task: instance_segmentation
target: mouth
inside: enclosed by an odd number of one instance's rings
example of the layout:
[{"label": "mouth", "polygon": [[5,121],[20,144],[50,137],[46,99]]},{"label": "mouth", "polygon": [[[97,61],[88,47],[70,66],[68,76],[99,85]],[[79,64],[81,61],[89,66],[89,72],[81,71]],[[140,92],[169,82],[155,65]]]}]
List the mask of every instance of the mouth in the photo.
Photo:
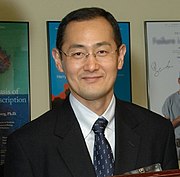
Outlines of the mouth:
[{"label": "mouth", "polygon": [[88,83],[95,83],[102,79],[104,77],[100,76],[85,76],[81,78]]}]

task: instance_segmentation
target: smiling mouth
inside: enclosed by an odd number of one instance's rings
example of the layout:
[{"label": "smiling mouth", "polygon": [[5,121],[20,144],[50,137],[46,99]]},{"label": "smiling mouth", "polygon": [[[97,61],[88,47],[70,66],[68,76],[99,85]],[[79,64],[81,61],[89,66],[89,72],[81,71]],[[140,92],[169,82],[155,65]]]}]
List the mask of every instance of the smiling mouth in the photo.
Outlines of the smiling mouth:
[{"label": "smiling mouth", "polygon": [[98,81],[103,77],[101,76],[86,76],[88,77],[83,77],[82,79],[90,83],[93,83]]}]

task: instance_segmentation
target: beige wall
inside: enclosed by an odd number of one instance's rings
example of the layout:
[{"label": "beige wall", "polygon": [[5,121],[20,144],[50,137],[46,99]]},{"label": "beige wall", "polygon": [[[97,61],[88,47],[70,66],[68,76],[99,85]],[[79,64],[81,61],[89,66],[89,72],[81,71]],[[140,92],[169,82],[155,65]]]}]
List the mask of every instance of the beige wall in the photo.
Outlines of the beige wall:
[{"label": "beige wall", "polygon": [[47,36],[46,25],[46,21],[51,20],[59,20],[70,11],[80,7],[95,6],[102,7],[111,12],[115,16],[118,21],[129,21],[131,26],[131,55],[132,77],[132,94],[133,102],[142,106],[147,107],[147,99],[146,76],[145,44],[144,37],[144,21],[155,20],[180,20],[180,0],[0,0],[0,21],[30,21],[30,67],[31,89],[31,104],[32,120],[49,109],[49,91],[48,68]]}]

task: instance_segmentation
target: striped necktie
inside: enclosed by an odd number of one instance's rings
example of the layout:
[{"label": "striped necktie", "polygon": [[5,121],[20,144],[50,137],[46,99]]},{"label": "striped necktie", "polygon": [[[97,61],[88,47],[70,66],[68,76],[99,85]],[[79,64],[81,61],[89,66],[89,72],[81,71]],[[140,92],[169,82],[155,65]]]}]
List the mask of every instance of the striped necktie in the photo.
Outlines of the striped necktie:
[{"label": "striped necktie", "polygon": [[94,166],[96,173],[97,177],[102,177],[113,176],[114,168],[114,163],[113,154],[110,146],[106,138],[105,139],[104,131],[108,123],[108,122],[106,119],[102,118],[98,118],[96,122],[94,124],[92,130],[93,130],[95,134],[94,151]]}]

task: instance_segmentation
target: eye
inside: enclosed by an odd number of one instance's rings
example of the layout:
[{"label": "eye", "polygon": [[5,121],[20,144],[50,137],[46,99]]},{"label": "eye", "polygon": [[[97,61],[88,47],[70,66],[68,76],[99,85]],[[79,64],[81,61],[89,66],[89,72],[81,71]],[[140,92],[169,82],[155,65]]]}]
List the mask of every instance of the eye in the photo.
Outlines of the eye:
[{"label": "eye", "polygon": [[81,52],[73,52],[72,54],[71,52],[71,57],[75,58],[76,59],[80,59],[84,57],[85,55],[85,53]]},{"label": "eye", "polygon": [[103,57],[108,55],[109,53],[109,51],[105,50],[100,50],[95,54],[98,56]]}]

